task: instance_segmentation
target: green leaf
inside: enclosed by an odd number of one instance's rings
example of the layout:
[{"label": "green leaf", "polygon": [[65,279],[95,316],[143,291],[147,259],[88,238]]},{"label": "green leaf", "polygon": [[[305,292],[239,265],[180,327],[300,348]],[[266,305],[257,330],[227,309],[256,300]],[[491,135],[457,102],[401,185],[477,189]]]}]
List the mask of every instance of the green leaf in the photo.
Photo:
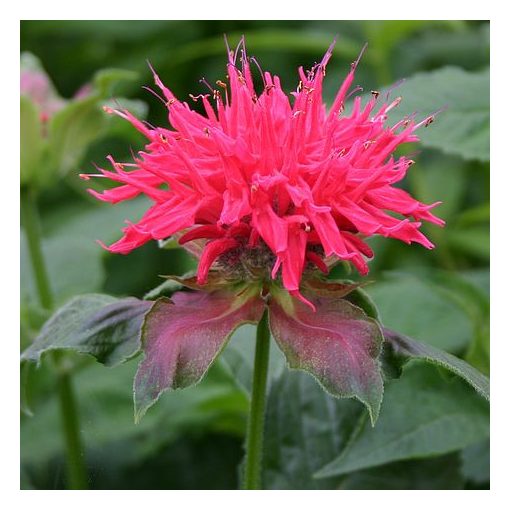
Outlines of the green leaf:
[{"label": "green leaf", "polygon": [[107,295],[91,294],[76,297],[57,311],[44,326],[32,345],[22,353],[21,360],[39,363],[42,355],[47,352],[61,349],[72,350],[93,356],[100,362],[108,366],[113,366],[124,362],[138,352],[140,348],[140,331],[143,317],[153,302],[141,301],[135,298],[117,299]]},{"label": "green leaf", "polygon": [[354,400],[336,399],[324,392],[313,379],[302,373],[285,370],[272,384],[268,397],[265,430],[265,444],[263,462],[263,485],[264,489],[288,490],[303,489],[333,489],[339,484],[336,479],[319,480],[312,478],[315,471],[333,459],[347,446],[349,440],[359,425],[361,418],[365,423],[367,414],[360,403]]},{"label": "green leaf", "polygon": [[170,250],[180,248],[182,248],[177,239],[173,237],[171,237],[163,240],[159,240],[158,243],[159,248],[164,249]]},{"label": "green leaf", "polygon": [[488,314],[484,319],[480,319],[480,322],[476,324],[474,337],[468,351],[465,356],[465,360],[483,373],[488,375],[490,371],[490,318]]},{"label": "green leaf", "polygon": [[464,481],[461,471],[461,465],[458,454],[449,454],[440,457],[428,459],[397,462],[353,473],[343,480],[338,487],[343,490],[457,490],[464,489]]},{"label": "green leaf", "polygon": [[[133,394],[132,387],[138,361],[133,359],[112,370],[89,359],[85,364],[73,377],[81,431],[88,461],[95,457],[96,468],[91,471],[102,477],[108,475],[109,459],[113,452],[121,451],[122,461],[118,474],[130,478],[126,471],[136,463],[142,464],[146,469],[150,469],[149,460],[163,451],[186,434],[200,435],[205,431],[215,431],[241,438],[245,428],[245,421],[248,409],[248,401],[243,392],[237,389],[219,365],[214,366],[201,384],[184,392],[169,393],[137,426],[133,422]],[[22,417],[21,426],[21,458],[23,465],[52,473],[56,477],[53,459],[64,457],[58,398],[54,387],[50,386],[45,393],[41,391],[44,376],[51,376],[50,367],[44,363],[34,374],[33,388],[38,392],[33,399],[34,416],[30,418]]]},{"label": "green leaf", "polygon": [[48,128],[48,135],[50,151],[50,166],[62,175],[75,168],[80,162],[89,144],[101,135],[106,122],[106,115],[99,106],[97,94],[70,103],[51,118]]},{"label": "green leaf", "polygon": [[[455,218],[459,211],[469,183],[467,170],[465,162],[455,157],[449,157],[435,151],[431,154],[427,153],[420,157],[418,164],[412,167],[408,174],[413,192],[418,200],[430,204],[438,201],[443,202],[434,208],[434,214],[445,220],[448,226],[444,229],[439,229],[434,226],[427,230],[438,237],[447,238],[450,226],[450,221]],[[431,129],[437,127],[432,124]],[[439,116],[438,121],[442,120]]]},{"label": "green leaf", "polygon": [[471,327],[468,316],[459,304],[430,284],[427,277],[419,278],[413,274],[403,273],[387,273],[384,278],[372,285],[366,287],[366,291],[378,305],[382,324],[388,327],[439,348],[449,351],[457,352],[466,348],[472,335]]},{"label": "green leaf", "polygon": [[462,470],[463,474],[468,480],[477,484],[481,484],[488,483],[490,479],[490,446],[488,439],[470,446],[463,450],[461,454],[462,466]]},{"label": "green leaf", "polygon": [[[247,42],[249,52],[268,50],[274,52],[276,48],[281,51],[303,52],[316,58],[318,54],[324,53],[334,38],[334,34],[325,33],[321,31],[309,32],[304,37],[303,33],[292,30],[279,28],[281,29],[269,29],[238,32],[229,32],[228,37],[230,43],[236,44],[243,36]],[[217,55],[223,55],[225,51],[224,41],[216,35],[214,37],[206,38],[176,48],[168,65],[172,67],[181,66],[197,59]],[[338,39],[335,48],[335,53],[351,59],[359,52],[360,48],[359,44],[345,36]]]},{"label": "green leaf", "polygon": [[370,296],[365,290],[361,288],[357,288],[350,293],[346,296],[346,300],[358,307],[362,309],[368,316],[376,320],[376,321],[380,321],[380,316],[379,311],[375,303]]},{"label": "green leaf", "polygon": [[[465,275],[436,270],[429,273],[427,282],[432,285],[437,285],[437,290],[448,296],[463,308],[470,319],[473,328],[472,340],[464,357],[466,361],[487,375],[490,369],[490,308],[489,293],[474,282],[470,281]],[[483,271],[477,274],[483,277]],[[485,274],[488,278],[488,269]]]},{"label": "green leaf", "polygon": [[446,352],[426,344],[421,343],[406,336],[387,329],[383,329],[385,340],[391,347],[395,356],[399,358],[403,359],[404,363],[414,359],[422,360],[449,370],[463,379],[475,389],[480,395],[489,401],[490,395],[489,379],[473,367],[464,361]]},{"label": "green leaf", "polygon": [[[101,261],[101,249],[92,239],[83,237],[76,233],[60,231],[57,235],[46,238],[43,242],[43,253],[47,266],[53,291],[58,304],[63,303],[76,294],[95,292],[99,291],[104,278],[104,272]],[[23,269],[21,273],[21,291],[23,300],[32,306],[38,302],[28,251],[24,230],[21,234],[21,265]]]},{"label": "green leaf", "polygon": [[[91,204],[73,199],[71,206],[52,207],[45,216],[43,228],[45,235],[43,242],[43,251],[56,301],[59,305],[77,294],[100,292],[105,278],[105,270],[102,260],[106,253],[94,240],[99,239],[108,244],[121,236],[120,227],[125,219],[137,219],[148,206],[144,199],[135,199],[112,208],[105,204]],[[32,304],[38,302],[24,232],[21,236],[21,265],[24,269],[21,273],[21,287],[23,299]]]},{"label": "green leaf", "polygon": [[32,412],[29,399],[28,391],[29,385],[28,380],[30,377],[33,366],[29,364],[22,364],[21,368],[20,379],[20,410],[28,416],[32,416]]},{"label": "green leaf", "polygon": [[42,126],[38,109],[30,99],[24,96],[20,96],[20,168],[21,173],[20,180],[22,185],[31,182],[37,182],[44,180],[45,168],[42,162],[45,144],[42,134]]},{"label": "green leaf", "polygon": [[93,78],[93,83],[97,91],[101,97],[110,97],[114,92],[114,87],[118,82],[127,81],[132,81],[138,79],[138,73],[130,70],[110,68],[111,69],[102,69],[96,72]]},{"label": "green leaf", "polygon": [[454,65],[469,70],[478,70],[488,65],[490,56],[490,23],[483,23],[477,26],[466,27],[466,29],[447,32],[435,30],[427,30],[418,36],[408,40],[398,48],[398,54],[394,56],[397,67],[396,76],[406,76],[418,70],[435,68],[445,65]]},{"label": "green leaf", "polygon": [[448,232],[448,238],[451,245],[456,249],[468,255],[473,256],[482,260],[488,262],[490,258],[490,232],[488,227],[484,226],[483,227],[453,228]]},{"label": "green leaf", "polygon": [[274,289],[269,306],[269,319],[270,329],[278,345],[286,357],[289,367],[306,371],[316,378],[325,390],[334,396],[341,398],[356,398],[365,404],[370,414],[372,425],[376,422],[383,395],[383,382],[379,358],[382,347],[382,337],[379,324],[345,299],[312,296],[309,292],[305,296],[313,303],[315,310],[311,311],[310,306],[290,296],[287,292]]},{"label": "green leaf", "polygon": [[355,440],[336,459],[325,466],[315,475],[320,478],[331,477],[400,460],[422,458],[449,453],[480,441],[489,436],[489,412],[487,402],[468,389],[463,381],[458,379],[444,380],[434,367],[414,363],[405,368],[402,378],[386,386],[384,403],[377,426],[373,428],[365,426]]},{"label": "green leaf", "polygon": [[491,203],[487,202],[468,209],[462,212],[458,219],[458,225],[463,227],[482,223],[488,224],[490,220],[490,204]]},{"label": "green leaf", "polygon": [[421,140],[422,145],[440,150],[448,154],[457,155],[468,160],[489,161],[489,71],[469,72],[453,67],[445,67],[435,71],[416,74],[399,86],[396,93],[403,98],[402,103],[389,114],[389,124],[416,111],[419,116],[424,118],[446,105],[447,109],[436,117],[436,121],[430,127],[418,129],[417,133]]},{"label": "green leaf", "polygon": [[380,51],[387,55],[397,43],[412,34],[435,25],[436,26],[444,25],[452,27],[458,26],[462,22],[447,20],[383,20],[385,21],[363,20],[362,25],[367,38],[376,50],[373,51]]},{"label": "green leaf", "polygon": [[165,279],[161,284],[156,287],[152,289],[144,295],[144,299],[150,300],[154,300],[162,296],[169,296],[175,292],[182,289],[183,285],[177,281],[170,279]]}]

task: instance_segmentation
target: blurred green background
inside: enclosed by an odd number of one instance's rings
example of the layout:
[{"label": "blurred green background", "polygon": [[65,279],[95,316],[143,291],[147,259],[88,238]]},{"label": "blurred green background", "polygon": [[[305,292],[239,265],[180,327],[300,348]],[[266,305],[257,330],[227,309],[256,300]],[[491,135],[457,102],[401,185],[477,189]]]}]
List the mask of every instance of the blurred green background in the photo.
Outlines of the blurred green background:
[{"label": "blurred green background", "polygon": [[[448,109],[420,134],[424,142],[408,148],[417,162],[402,185],[424,202],[443,201],[436,213],[447,221],[447,228],[423,227],[437,247],[433,252],[385,239],[372,239],[376,257],[370,264],[372,284],[366,288],[378,305],[385,325],[463,357],[487,374],[489,370],[488,326],[489,288],[489,22],[435,21],[26,21],[21,23],[21,48],[38,56],[62,96],[71,97],[99,68],[114,67],[136,71],[140,78],[117,85],[110,96],[142,100],[148,107],[146,117],[153,124],[166,124],[165,108],[141,86],[153,84],[146,60],[150,61],[166,84],[180,98],[203,92],[202,76],[213,82],[225,75],[224,33],[233,46],[244,33],[249,53],[256,56],[262,67],[280,76],[288,92],[297,86],[297,66],[309,67],[322,56],[335,36],[339,37],[326,79],[325,96],[329,102],[365,41],[370,43],[354,81],[367,91],[386,88],[402,78],[408,79],[391,93],[405,98],[395,113],[397,117],[416,111],[423,117],[446,105]],[[76,388],[91,489],[236,489],[248,403],[247,393],[235,383],[231,367],[249,363],[252,329],[243,327],[225,353],[226,362],[217,363],[198,387],[165,395],[137,427],[132,423],[132,381],[136,360],[112,371],[86,358],[77,358]],[[488,488],[488,433],[459,430],[449,445],[388,455],[381,462],[352,467],[337,477],[318,480],[312,473],[337,456],[340,446],[333,441],[334,431],[345,426],[341,419],[325,431],[334,403],[305,375],[282,371],[281,360],[275,352],[268,422],[280,432],[266,459],[266,488],[395,488]],[[108,153],[121,162],[142,147],[143,139],[126,125],[91,145],[79,167],[44,191],[40,198],[43,219],[44,251],[58,305],[78,293],[97,292],[140,297],[162,282],[158,275],[183,273],[194,266],[186,254],[177,250],[160,250],[154,242],[125,257],[108,254],[95,243],[96,238],[108,243],[117,239],[125,219],[137,220],[147,205],[142,199],[115,206],[100,204],[87,195],[78,174],[93,172],[92,161],[102,166]],[[23,488],[56,489],[64,487],[64,461],[52,366],[46,361],[30,378],[29,391],[34,417],[22,416],[21,452]],[[23,347],[29,344],[45,318],[35,296],[30,268],[22,236],[22,300],[21,327]],[[418,366],[405,380],[418,394],[425,386],[413,379],[423,368]],[[277,389],[291,394],[292,409],[281,409]],[[432,415],[441,418],[438,404]],[[391,430],[391,417],[386,417],[386,424]],[[450,431],[456,424],[445,421]],[[357,406],[356,401],[339,406]]]}]

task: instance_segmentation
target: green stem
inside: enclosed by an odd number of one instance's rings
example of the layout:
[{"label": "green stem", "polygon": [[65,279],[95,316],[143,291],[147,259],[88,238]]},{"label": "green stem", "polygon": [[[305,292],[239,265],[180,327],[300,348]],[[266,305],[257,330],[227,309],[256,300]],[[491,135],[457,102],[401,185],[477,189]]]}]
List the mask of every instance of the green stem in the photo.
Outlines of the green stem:
[{"label": "green stem", "polygon": [[247,432],[246,445],[246,455],[245,474],[243,488],[247,490],[254,490],[261,489],[261,477],[265,410],[266,394],[266,387],[268,370],[270,347],[270,335],[268,323],[268,313],[266,309],[262,318],[257,327],[257,334],[252,389],[252,394]]},{"label": "green stem", "polygon": [[55,356],[58,366],[58,382],[57,382],[59,397],[61,418],[66,444],[67,480],[69,489],[76,490],[82,490],[87,489],[87,476],[80,433],[79,421],[71,374],[65,364],[65,359]]},{"label": "green stem", "polygon": [[22,221],[27,240],[29,253],[38,294],[39,300],[42,307],[47,310],[51,310],[53,306],[53,297],[46,268],[42,251],[41,232],[38,209],[34,190],[29,189],[23,189],[21,193],[21,213]]},{"label": "green stem", "polygon": [[[63,357],[55,353],[53,358],[57,367],[58,376],[57,383],[65,442],[67,462],[67,480],[70,489],[87,489],[86,470],[82,450],[79,427],[79,422],[71,378]],[[21,196],[21,218],[27,240],[29,254],[34,276],[39,302],[44,309],[51,310],[54,302],[47,271],[42,251],[42,243],[39,213],[37,206],[35,191],[31,189],[22,189]]]}]

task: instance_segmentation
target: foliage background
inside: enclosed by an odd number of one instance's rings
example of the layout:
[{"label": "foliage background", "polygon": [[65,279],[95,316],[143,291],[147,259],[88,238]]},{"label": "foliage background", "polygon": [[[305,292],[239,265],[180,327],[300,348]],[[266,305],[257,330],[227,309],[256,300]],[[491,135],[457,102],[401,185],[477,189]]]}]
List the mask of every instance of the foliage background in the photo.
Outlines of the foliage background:
[{"label": "foliage background", "polygon": [[[245,33],[249,52],[267,69],[279,75],[289,91],[297,84],[297,66],[310,67],[322,54],[335,36],[339,38],[326,80],[326,97],[330,99],[365,41],[370,44],[355,78],[366,90],[383,89],[402,78],[412,77],[391,94],[404,96],[398,115],[417,110],[424,116],[445,105],[449,107],[423,135],[416,161],[403,185],[423,201],[444,201],[437,211],[447,222],[446,229],[426,228],[438,248],[432,252],[382,239],[373,239],[376,257],[371,263],[369,292],[377,302],[385,325],[465,358],[488,374],[489,218],[489,99],[488,95],[489,27],[488,22],[374,21],[26,21],[21,23],[21,49],[38,55],[62,96],[69,97],[102,67],[115,67],[137,71],[140,78],[117,86],[112,95],[139,99],[146,103],[151,124],[165,123],[165,109],[140,86],[152,82],[145,60],[151,61],[166,84],[181,98],[204,91],[198,79],[220,80],[225,74],[224,32],[233,45]],[[282,370],[282,359],[274,352],[267,424],[273,433],[268,439],[265,481],[266,488],[427,489],[489,488],[488,411],[464,384],[438,375],[438,370],[417,365],[407,368],[401,380],[389,383],[380,422],[374,431],[364,425],[356,402],[337,401],[325,395],[308,376]],[[252,330],[246,326],[235,336],[224,357],[198,387],[165,395],[137,427],[133,424],[131,387],[136,361],[112,370],[80,357],[74,382],[78,397],[91,487],[97,489],[236,489],[248,403],[246,389],[235,383],[241,377],[248,381]],[[179,274],[194,266],[182,251],[158,249],[154,243],[126,256],[113,256],[103,251],[93,240],[115,241],[125,218],[137,219],[146,206],[139,200],[113,207],[96,203],[85,192],[86,184],[77,177],[112,152],[121,161],[142,146],[143,140],[127,126],[118,128],[92,146],[77,169],[51,187],[41,196],[45,253],[58,305],[78,293],[97,292],[141,297],[160,282],[159,274]],[[47,362],[30,377],[29,393],[35,416],[22,416],[21,450],[23,488],[55,489],[64,487],[62,440],[51,364]],[[22,348],[30,343],[45,318],[37,304],[22,235]],[[319,479],[313,474],[329,464]]]}]

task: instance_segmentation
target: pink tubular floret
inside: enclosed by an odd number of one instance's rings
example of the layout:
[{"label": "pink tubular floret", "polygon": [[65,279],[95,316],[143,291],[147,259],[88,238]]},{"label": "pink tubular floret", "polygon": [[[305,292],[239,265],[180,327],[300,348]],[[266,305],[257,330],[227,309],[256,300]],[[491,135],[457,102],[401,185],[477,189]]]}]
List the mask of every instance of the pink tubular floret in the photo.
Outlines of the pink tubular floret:
[{"label": "pink tubular floret", "polygon": [[363,105],[360,96],[354,99],[349,113],[346,104],[359,60],[354,61],[328,112],[323,102],[322,89],[326,66],[332,55],[333,44],[320,63],[309,72],[299,69],[300,83],[291,100],[283,91],[278,77],[263,72],[264,89],[255,89],[243,40],[235,53],[230,51],[227,67],[228,83],[218,81],[211,93],[191,98],[204,106],[205,116],[193,110],[188,104],[177,99],[154,72],[154,78],[167,106],[170,129],[149,127],[125,110],[110,110],[133,124],[148,140],[145,150],[139,152],[132,166],[119,164],[109,157],[113,171],[100,170],[103,176],[121,184],[102,193],[90,192],[100,200],[115,203],[143,194],[152,199],[153,205],[136,224],[128,224],[121,239],[107,248],[114,253],[126,253],[152,239],[163,239],[187,231],[180,239],[182,244],[199,238],[207,240],[199,262],[198,280],[205,283],[209,268],[219,256],[240,246],[254,247],[263,242],[274,254],[273,278],[281,276],[283,287],[299,297],[300,282],[307,262],[325,272],[329,269],[324,259],[329,256],[349,261],[364,275],[369,271],[365,260],[374,254],[363,238],[378,235],[421,244],[427,248],[434,246],[419,230],[423,220],[442,226],[444,222],[429,211],[435,206],[421,203],[394,185],[404,177],[412,161],[404,156],[396,159],[391,155],[402,144],[418,140],[415,131],[421,124],[409,118],[391,127],[385,126],[386,114],[401,101],[380,103],[376,93]]}]

